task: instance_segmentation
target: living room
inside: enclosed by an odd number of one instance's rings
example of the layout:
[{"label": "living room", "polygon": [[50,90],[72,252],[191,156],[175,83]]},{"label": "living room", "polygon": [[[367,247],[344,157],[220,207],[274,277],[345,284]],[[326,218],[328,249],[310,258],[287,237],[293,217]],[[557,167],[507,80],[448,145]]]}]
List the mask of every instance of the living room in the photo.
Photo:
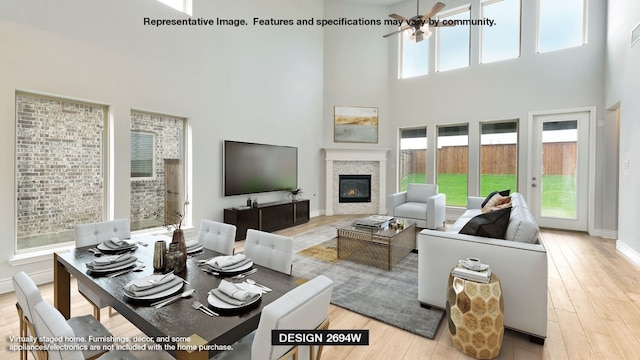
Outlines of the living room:
[{"label": "living room", "polygon": [[[477,134],[482,121],[519,120],[518,191],[528,193],[532,115],[579,109],[589,111],[592,127],[589,164],[591,173],[588,231],[593,235],[617,239],[617,249],[640,265],[640,227],[633,217],[638,211],[638,168],[633,156],[639,152],[637,120],[640,108],[634,96],[640,89],[640,72],[631,65],[638,63],[640,46],[630,46],[630,33],[639,21],[640,6],[631,0],[588,1],[587,42],[584,46],[547,53],[536,53],[536,2],[523,2],[521,57],[485,65],[472,60],[467,68],[437,73],[433,60],[427,76],[398,79],[398,39],[381,37],[393,29],[382,26],[151,26],[143,24],[143,18],[172,19],[188,17],[154,0],[101,2],[74,0],[62,3],[40,0],[32,0],[0,4],[1,69],[0,100],[2,161],[3,169],[15,169],[16,137],[16,92],[23,92],[108,106],[109,190],[104,219],[130,217],[130,122],[132,109],[187,118],[189,219],[194,227],[203,219],[223,220],[223,209],[245,204],[246,196],[224,197],[222,191],[222,140],[233,140],[298,147],[298,185],[310,201],[311,218],[327,214],[325,195],[325,148],[387,149],[385,194],[398,190],[398,128],[426,127],[428,137],[443,125],[469,124],[470,135]],[[236,2],[193,1],[193,17],[237,19],[269,18],[280,19],[387,18],[389,13],[414,14],[415,0],[390,5],[331,0],[321,2],[284,0]],[[5,206],[0,212],[4,245],[10,250],[0,255],[0,291],[11,291],[11,275],[22,269],[42,283],[52,280],[51,255],[16,253],[16,206]],[[334,142],[334,105],[377,107],[380,113],[377,144],[346,144]],[[0,182],[0,197],[5,204],[16,204],[16,177],[7,175]],[[281,200],[282,192],[256,195],[260,203]],[[469,174],[478,174],[478,157],[469,156]],[[447,1],[447,8],[480,3],[476,1]],[[478,175],[469,175],[468,189],[478,189]],[[436,181],[435,166],[427,171],[427,183]],[[447,210],[447,219],[455,219],[460,212],[455,207]],[[478,40],[470,43],[471,55],[479,54]],[[421,1],[420,8],[427,9],[434,1]],[[479,30],[472,27],[474,39]]]}]

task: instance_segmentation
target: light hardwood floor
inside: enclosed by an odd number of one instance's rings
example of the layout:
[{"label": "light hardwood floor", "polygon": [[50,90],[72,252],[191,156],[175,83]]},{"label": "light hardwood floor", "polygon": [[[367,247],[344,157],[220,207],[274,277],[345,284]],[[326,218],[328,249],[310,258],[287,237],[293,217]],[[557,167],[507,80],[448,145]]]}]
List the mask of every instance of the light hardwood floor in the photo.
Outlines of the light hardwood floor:
[{"label": "light hardwood floor", "polygon": [[[499,359],[640,359],[640,268],[615,250],[615,241],[573,232],[543,230],[541,234],[548,251],[549,266],[548,336],[544,346],[531,344],[526,336],[506,330]],[[370,346],[344,346],[324,347],[322,360],[362,359],[372,360],[406,359],[470,359],[452,346],[446,326],[442,323],[434,340],[427,339],[331,305],[329,315],[331,329],[368,329],[370,333]],[[15,309],[15,294],[8,293],[0,295],[0,355],[18,359],[18,354],[8,352],[8,336],[18,335],[18,321]],[[119,315],[109,318],[105,308],[102,313],[103,322],[116,336],[131,336],[143,334]],[[312,218],[309,223],[278,232],[289,236],[345,218],[337,216],[327,217]],[[75,281],[72,288],[72,316],[91,313],[90,305],[76,292]],[[172,359],[164,352],[138,352],[139,359]],[[46,300],[52,301],[53,295],[52,283],[40,286]],[[237,242],[238,251],[243,248],[243,242]]]}]

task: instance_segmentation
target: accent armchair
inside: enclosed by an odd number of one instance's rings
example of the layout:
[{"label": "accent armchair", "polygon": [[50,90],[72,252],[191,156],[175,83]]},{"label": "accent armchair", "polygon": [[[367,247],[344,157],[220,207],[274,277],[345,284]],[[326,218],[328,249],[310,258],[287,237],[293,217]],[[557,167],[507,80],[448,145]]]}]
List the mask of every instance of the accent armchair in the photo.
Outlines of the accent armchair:
[{"label": "accent armchair", "polygon": [[389,195],[387,204],[389,216],[406,219],[415,222],[416,226],[423,228],[434,229],[444,225],[446,214],[446,195],[438,192],[438,184],[425,184],[409,183],[406,191]]}]

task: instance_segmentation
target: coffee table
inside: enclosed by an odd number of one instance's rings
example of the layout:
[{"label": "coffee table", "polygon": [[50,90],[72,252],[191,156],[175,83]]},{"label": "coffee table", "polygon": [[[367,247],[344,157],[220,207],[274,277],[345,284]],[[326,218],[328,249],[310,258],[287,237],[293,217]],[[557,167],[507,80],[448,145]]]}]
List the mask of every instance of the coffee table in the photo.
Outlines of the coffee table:
[{"label": "coffee table", "polygon": [[337,229],[337,253],[338,259],[346,259],[356,262],[389,270],[415,248],[416,235],[415,234],[415,223],[400,230],[393,229],[377,230],[362,229],[350,226]]}]

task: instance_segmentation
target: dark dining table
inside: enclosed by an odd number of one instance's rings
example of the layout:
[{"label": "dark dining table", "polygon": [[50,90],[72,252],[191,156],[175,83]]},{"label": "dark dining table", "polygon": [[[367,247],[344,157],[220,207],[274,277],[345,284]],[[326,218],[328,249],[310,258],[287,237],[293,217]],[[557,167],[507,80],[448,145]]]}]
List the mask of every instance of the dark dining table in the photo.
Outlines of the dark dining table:
[{"label": "dark dining table", "polygon": [[[212,275],[201,270],[197,260],[210,258],[222,254],[206,249],[187,258],[185,271],[175,274],[186,280],[182,290],[193,288],[195,292],[191,298],[186,298],[158,309],[149,306],[149,302],[135,301],[124,295],[123,288],[130,281],[154,274],[153,255],[154,241],[148,236],[143,241],[149,246],[138,245],[137,249],[132,252],[145,267],[141,272],[134,272],[111,278],[104,276],[95,276],[87,270],[86,263],[96,259],[95,255],[89,251],[90,246],[54,253],[54,304],[66,319],[70,319],[70,275],[74,276],[78,282],[84,284],[140,330],[148,337],[162,342],[162,349],[179,359],[206,359],[233,344],[257,328],[261,312],[263,308],[297,286],[295,277],[253,264],[257,271],[247,277],[274,290],[264,294],[253,306],[234,312],[219,311],[209,305],[207,299],[209,290],[216,288],[224,277]],[[211,317],[191,306],[196,300],[220,314],[220,316]],[[189,342],[180,341],[185,337],[189,337]]]}]

